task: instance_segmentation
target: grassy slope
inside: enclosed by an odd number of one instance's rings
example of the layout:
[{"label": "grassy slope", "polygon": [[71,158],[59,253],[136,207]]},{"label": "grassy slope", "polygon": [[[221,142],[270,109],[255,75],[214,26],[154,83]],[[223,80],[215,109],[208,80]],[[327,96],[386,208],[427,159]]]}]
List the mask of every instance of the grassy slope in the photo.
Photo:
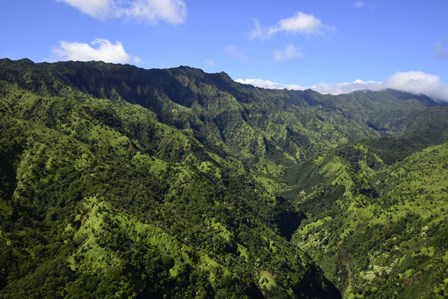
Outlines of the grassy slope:
[{"label": "grassy slope", "polygon": [[276,296],[280,294],[291,297],[328,291],[320,285],[326,281],[303,253],[278,235],[270,215],[273,208],[272,195],[243,169],[241,162],[231,158],[224,159],[206,149],[194,138],[189,130],[180,130],[158,122],[153,113],[139,106],[120,101],[93,98],[81,92],[73,92],[63,98],[34,93],[9,84],[3,84],[1,106],[1,172],[0,214],[1,220],[0,241],[2,260],[8,260],[1,273],[2,296],[26,296],[62,297],[123,295],[127,297],[169,295],[180,297]]},{"label": "grassy slope", "polygon": [[[434,262],[447,260],[437,249],[447,244],[429,245],[417,253],[405,248],[422,242],[417,236],[437,210],[422,199],[429,195],[443,202],[441,190],[432,189],[431,177],[447,175],[442,169],[433,173],[431,166],[424,177],[417,173],[429,161],[416,159],[414,169],[404,165],[420,150],[446,141],[446,123],[434,121],[445,119],[446,111],[427,98],[394,91],[356,93],[335,97],[306,92],[264,90],[235,83],[225,74],[206,74],[199,70],[183,67],[167,70],[144,70],[133,67],[98,63],[80,63],[34,64],[27,60],[15,62],[0,60],[1,161],[0,214],[2,222],[0,241],[2,260],[12,260],[0,274],[4,294],[37,290],[48,296],[70,295],[81,289],[99,296],[123,292],[127,295],[172,293],[192,297],[191,285],[201,290],[198,296],[258,295],[323,296],[325,281],[302,252],[307,251],[347,295],[390,297],[405,291],[393,283],[415,283],[424,294],[444,292],[443,275],[437,270],[428,274]],[[293,240],[299,244],[299,250],[282,238],[276,223],[281,215],[294,215],[300,208],[309,216]],[[444,230],[441,224],[432,225],[426,233],[433,242]],[[414,171],[414,177],[400,176],[401,167]],[[400,243],[398,253],[383,245]],[[96,269],[114,269],[112,275],[103,275]],[[92,264],[91,258],[98,255],[104,259]],[[417,210],[426,215],[424,220],[412,210]],[[148,235],[160,236],[158,243]],[[409,251],[411,258],[400,261]],[[43,272],[51,274],[42,282]],[[121,281],[111,288],[111,281]],[[363,145],[350,143],[363,140]],[[279,199],[278,192],[288,200]]]},{"label": "grassy slope", "polygon": [[93,62],[87,63],[68,62],[52,64],[35,64],[26,60],[15,62],[0,60],[0,79],[7,81],[37,93],[58,96],[68,96],[79,91],[97,98],[105,98],[138,104],[154,112],[158,121],[183,130],[187,130],[209,150],[220,156],[233,156],[259,174],[279,178],[284,172],[284,165],[288,165],[335,147],[339,144],[387,134],[395,134],[405,131],[412,123],[414,114],[433,104],[430,99],[389,91],[380,93],[362,92],[337,97],[321,95],[312,91],[286,91],[266,90],[239,84],[231,80],[225,73],[207,74],[197,69],[182,67],[165,70],[145,70],[134,67]]},{"label": "grassy slope", "polygon": [[390,166],[383,165],[381,159],[363,146],[351,146],[351,150],[345,149],[321,164],[321,174],[328,179],[331,185],[344,187],[344,192],[329,208],[325,203],[329,198],[324,196],[318,199],[319,205],[304,202],[304,206],[309,212],[310,218],[301,226],[294,239],[300,248],[311,254],[329,277],[335,281],[339,287],[344,288],[346,297],[403,298],[430,298],[447,296],[446,272],[448,240],[446,236],[448,211],[447,193],[448,189],[448,143],[436,146],[430,146]]}]

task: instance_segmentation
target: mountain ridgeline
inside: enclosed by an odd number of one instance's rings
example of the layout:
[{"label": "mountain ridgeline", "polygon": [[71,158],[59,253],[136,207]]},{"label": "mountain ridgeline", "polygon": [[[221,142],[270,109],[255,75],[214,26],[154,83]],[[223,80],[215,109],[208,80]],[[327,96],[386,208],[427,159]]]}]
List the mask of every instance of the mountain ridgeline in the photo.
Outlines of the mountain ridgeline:
[{"label": "mountain ridgeline", "polygon": [[323,95],[313,91],[267,90],[235,82],[225,73],[210,74],[188,67],[146,70],[132,66],[90,62],[34,63],[27,59],[16,61],[1,59],[0,68],[0,298],[101,298],[105,297],[162,298],[442,298],[448,296],[448,127],[448,107],[425,96],[390,90],[376,92],[361,91],[339,96]]}]

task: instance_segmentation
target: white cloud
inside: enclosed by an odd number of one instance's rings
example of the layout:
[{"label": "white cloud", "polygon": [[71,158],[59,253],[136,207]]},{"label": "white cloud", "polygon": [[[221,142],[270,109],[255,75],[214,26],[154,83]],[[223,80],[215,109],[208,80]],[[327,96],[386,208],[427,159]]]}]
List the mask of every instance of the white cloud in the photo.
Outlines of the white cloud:
[{"label": "white cloud", "polygon": [[184,0],[58,0],[78,9],[82,12],[92,17],[101,19],[116,18],[134,18],[152,23],[163,21],[174,24],[179,24],[185,21],[187,13],[186,5]]},{"label": "white cloud", "polygon": [[282,32],[299,34],[310,35],[314,35],[322,33],[325,28],[330,28],[329,26],[322,23],[321,20],[310,14],[306,14],[300,11],[294,16],[287,18],[279,20],[276,25],[267,28],[263,28],[258,20],[254,18],[254,30],[250,33],[249,37],[252,39],[265,39],[269,38],[278,33]]},{"label": "white cloud", "polygon": [[415,94],[423,94],[437,100],[448,101],[448,85],[446,85],[441,81],[439,76],[418,71],[410,71],[408,72],[398,72],[383,81],[367,81],[357,80],[353,82],[349,82],[329,84],[323,84],[323,83],[312,86],[311,88],[321,93],[337,94],[346,93],[358,90],[363,90],[367,89],[372,90],[380,90],[388,88],[412,93]]},{"label": "white cloud", "polygon": [[296,58],[302,58],[303,54],[300,48],[298,48],[293,45],[289,45],[283,50],[275,50],[273,54],[275,62],[276,61],[281,61],[290,60]]},{"label": "white cloud", "polygon": [[410,92],[416,94],[424,94],[434,98],[440,100],[448,101],[448,85],[446,85],[441,81],[439,76],[422,72],[416,71],[412,71],[408,72],[399,72],[395,74],[383,82],[384,87],[389,88]]},{"label": "white cloud", "polygon": [[424,94],[436,100],[448,101],[448,85],[444,84],[437,75],[414,71],[408,72],[398,72],[383,81],[370,81],[356,80],[352,82],[328,83],[321,83],[311,86],[306,87],[292,84],[285,84],[259,79],[237,79],[235,81],[245,84],[249,84],[263,88],[278,89],[285,89],[297,90],[312,89],[323,94],[334,94],[332,95],[344,94],[359,90],[381,90],[389,88],[416,94]]},{"label": "white cloud", "polygon": [[112,4],[110,0],[57,0],[63,2],[73,7],[78,8],[82,12],[90,16],[100,18],[105,18],[111,12]]},{"label": "white cloud", "polygon": [[322,28],[322,24],[320,20],[314,16],[299,11],[295,16],[289,18],[283,19],[279,21],[277,26],[272,29],[274,33],[280,31],[308,34],[316,34],[320,32]]},{"label": "white cloud", "polygon": [[382,89],[382,82],[370,81],[356,80],[352,82],[330,83],[320,83],[315,85],[309,86],[304,86],[293,84],[286,84],[260,79],[237,79],[234,81],[244,84],[248,84],[259,87],[273,89],[280,89],[299,90],[312,89],[323,94],[331,94],[336,95],[340,94],[349,93],[358,90],[363,90],[367,89],[374,90],[378,90]]},{"label": "white cloud", "polygon": [[327,83],[321,83],[311,86],[310,88],[323,94],[331,94],[335,95],[348,93],[359,90],[367,90],[365,89],[374,90],[378,90],[383,89],[382,82],[368,80],[370,81],[359,80],[359,79],[352,82]]},{"label": "white cloud", "polygon": [[242,62],[247,62],[248,59],[247,59],[246,55],[242,52],[234,45],[227,45],[225,48],[226,53],[231,57],[236,59]]},{"label": "white cloud", "polygon": [[61,41],[59,47],[53,49],[53,54],[60,60],[87,61],[101,61],[113,63],[133,63],[138,64],[141,60],[137,57],[133,57],[126,52],[121,42],[113,43],[105,39],[96,39],[89,44],[85,43]]},{"label": "white cloud", "polygon": [[243,84],[247,84],[252,85],[258,87],[269,89],[281,89],[298,90],[302,90],[306,89],[305,87],[293,84],[284,84],[262,79],[236,79],[235,81]]}]

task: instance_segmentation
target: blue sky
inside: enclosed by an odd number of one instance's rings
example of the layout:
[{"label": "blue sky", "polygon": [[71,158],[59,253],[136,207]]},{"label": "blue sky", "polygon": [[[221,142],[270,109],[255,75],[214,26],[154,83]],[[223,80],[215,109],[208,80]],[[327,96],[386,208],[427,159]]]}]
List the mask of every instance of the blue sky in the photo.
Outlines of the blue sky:
[{"label": "blue sky", "polygon": [[448,100],[448,37],[448,0],[330,0],[269,0],[261,1],[243,0],[237,1],[183,0],[5,0],[0,3],[0,57],[18,59],[26,57],[35,61],[80,60],[98,60],[133,64],[146,68],[161,68],[185,65],[201,68],[208,72],[226,71],[233,79],[257,85],[278,88],[286,87],[299,89],[309,87],[325,93],[338,93],[365,88],[377,89],[388,87],[425,93]]}]

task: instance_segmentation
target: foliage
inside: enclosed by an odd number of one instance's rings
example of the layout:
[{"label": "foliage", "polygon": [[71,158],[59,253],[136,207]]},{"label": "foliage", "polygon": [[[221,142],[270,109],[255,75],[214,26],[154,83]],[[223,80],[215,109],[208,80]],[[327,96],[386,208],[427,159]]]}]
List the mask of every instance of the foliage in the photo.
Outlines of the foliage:
[{"label": "foliage", "polygon": [[210,74],[188,67],[146,70],[127,65],[70,62],[36,64],[28,60],[13,61],[3,58],[0,68],[0,297],[96,298],[100,297],[173,298],[339,298],[341,290],[346,297],[443,297],[447,295],[447,208],[446,203],[448,166],[447,123],[448,109],[426,97],[389,90],[378,92],[359,92],[338,96],[322,95],[312,91],[266,90],[236,83],[226,73]]}]

